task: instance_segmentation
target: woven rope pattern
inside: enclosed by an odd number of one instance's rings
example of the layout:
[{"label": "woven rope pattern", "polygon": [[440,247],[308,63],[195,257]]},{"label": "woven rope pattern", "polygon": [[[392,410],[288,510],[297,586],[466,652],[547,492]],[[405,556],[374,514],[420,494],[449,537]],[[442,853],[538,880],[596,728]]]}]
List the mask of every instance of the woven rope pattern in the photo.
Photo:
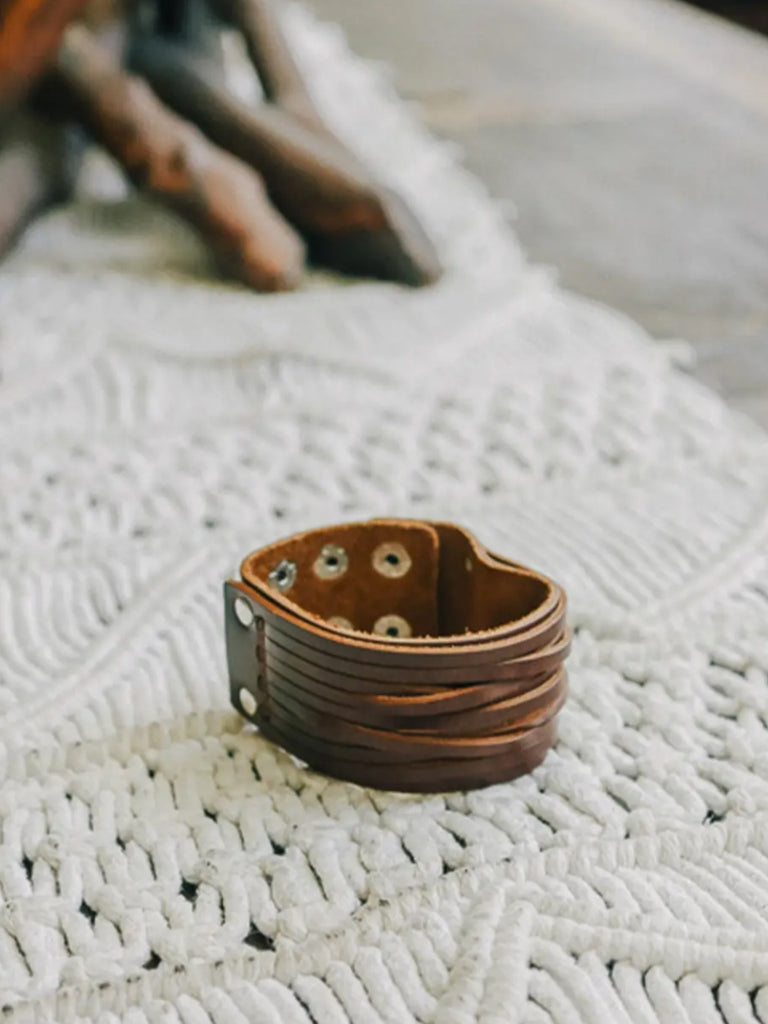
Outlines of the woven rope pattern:
[{"label": "woven rope pattern", "polygon": [[[351,58],[339,37],[294,9],[288,24],[331,121],[417,208],[445,251],[450,272],[440,287],[416,294],[369,284],[339,286],[318,274],[299,295],[261,298],[206,280],[205,254],[181,225],[135,199],[119,199],[119,183],[95,165],[78,203],[38,224],[0,277],[0,473],[0,1012],[3,1020],[143,1024],[579,1022],[768,1022],[768,446],[764,437],[675,367],[685,347],[653,343],[626,319],[559,291],[547,275],[526,266],[499,212],[446,148],[425,136],[373,69]],[[481,792],[420,798],[370,792],[315,776],[248,730],[227,710],[219,584],[243,553],[274,537],[337,519],[411,513],[464,522],[489,546],[558,577],[568,587],[576,638],[559,743],[534,776]]]}]

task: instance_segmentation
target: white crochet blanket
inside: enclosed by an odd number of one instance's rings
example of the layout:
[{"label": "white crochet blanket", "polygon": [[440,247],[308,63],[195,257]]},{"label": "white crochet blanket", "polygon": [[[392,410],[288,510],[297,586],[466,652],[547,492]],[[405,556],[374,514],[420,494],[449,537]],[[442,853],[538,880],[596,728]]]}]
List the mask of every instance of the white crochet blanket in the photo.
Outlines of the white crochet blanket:
[{"label": "white crochet blanket", "polygon": [[[317,277],[297,296],[259,297],[207,279],[203,253],[185,229],[139,201],[91,195],[38,225],[0,275],[0,566],[0,772],[0,1020],[115,1024],[407,1024],[746,1022],[768,1019],[768,453],[765,437],[673,366],[674,346],[655,344],[623,317],[566,294],[525,263],[500,214],[447,148],[428,138],[371,69],[350,57],[338,35],[293,9],[289,23],[330,121],[417,207],[451,269],[438,288],[417,292]],[[380,513],[456,518],[492,547],[558,577],[569,589],[576,638],[559,744],[533,776],[482,791],[421,798],[367,791],[313,774],[246,729],[227,707],[219,583],[245,553],[269,539],[324,522]]]}]

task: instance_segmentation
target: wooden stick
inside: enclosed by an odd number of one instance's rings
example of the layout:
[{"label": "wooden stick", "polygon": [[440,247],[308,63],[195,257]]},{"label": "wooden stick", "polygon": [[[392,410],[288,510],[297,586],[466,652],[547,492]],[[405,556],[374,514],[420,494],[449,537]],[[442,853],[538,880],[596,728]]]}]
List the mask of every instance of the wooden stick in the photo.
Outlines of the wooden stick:
[{"label": "wooden stick", "polygon": [[259,76],[266,98],[290,113],[308,127],[326,136],[332,135],[318,111],[301,70],[293,55],[281,24],[279,10],[273,0],[215,0],[215,8],[223,19],[241,32],[250,58]]},{"label": "wooden stick", "polygon": [[53,204],[67,200],[74,184],[80,160],[80,147],[72,129],[65,125],[53,123],[29,113],[18,113],[4,131],[0,155],[0,260],[6,255],[31,220]]},{"label": "wooden stick", "polygon": [[60,103],[122,164],[133,183],[175,210],[200,231],[225,272],[260,290],[283,290],[295,287],[301,275],[304,251],[301,240],[270,203],[259,175],[234,157],[211,144],[197,130],[166,109],[145,84],[124,72],[83,26],[70,27],[59,52],[55,70],[45,87],[50,104]]},{"label": "wooden stick", "polygon": [[83,11],[88,0],[0,0],[0,118],[21,101],[52,58],[68,24]]},{"label": "wooden stick", "polygon": [[311,255],[320,262],[343,271],[416,285],[432,282],[441,274],[436,252],[412,213],[395,194],[375,183],[366,170],[327,132],[319,134],[272,104],[250,105],[236,98],[182,48],[155,36],[135,39],[130,56],[131,64],[152,86],[162,100],[188,121],[196,123],[212,141],[260,171],[274,203],[307,239]]}]

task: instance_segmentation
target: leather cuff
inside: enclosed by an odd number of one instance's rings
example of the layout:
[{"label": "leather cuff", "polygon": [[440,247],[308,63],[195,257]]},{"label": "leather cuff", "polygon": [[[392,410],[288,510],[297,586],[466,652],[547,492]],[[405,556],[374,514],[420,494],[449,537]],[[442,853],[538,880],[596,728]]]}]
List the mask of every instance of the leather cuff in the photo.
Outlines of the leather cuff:
[{"label": "leather cuff", "polygon": [[548,578],[487,551],[471,534],[456,525],[405,520],[375,520],[323,528],[295,535],[249,554],[241,565],[242,580],[225,582],[226,641],[232,702],[267,737],[314,768],[340,779],[382,789],[416,792],[468,789],[505,781],[531,770],[541,762],[555,738],[555,717],[565,698],[567,685],[563,664],[570,646],[564,590]]}]

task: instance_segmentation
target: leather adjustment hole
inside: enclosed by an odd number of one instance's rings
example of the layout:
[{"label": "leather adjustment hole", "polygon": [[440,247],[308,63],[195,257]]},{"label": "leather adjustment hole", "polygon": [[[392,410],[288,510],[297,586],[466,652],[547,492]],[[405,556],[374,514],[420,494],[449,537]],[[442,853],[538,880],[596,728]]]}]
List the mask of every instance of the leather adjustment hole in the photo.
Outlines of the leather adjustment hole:
[{"label": "leather adjustment hole", "polygon": [[298,568],[295,562],[285,559],[276,565],[269,574],[268,579],[271,587],[281,593],[286,593],[295,583],[298,573]]},{"label": "leather adjustment hole", "polygon": [[247,688],[242,687],[239,692],[238,696],[241,707],[246,716],[252,716],[255,714],[257,707],[257,703],[253,694],[247,689]]},{"label": "leather adjustment hole", "polygon": [[406,638],[412,636],[412,628],[406,619],[396,614],[388,614],[380,617],[374,625],[373,630],[374,634],[385,637],[393,638]]},{"label": "leather adjustment hole", "polygon": [[327,544],[321,550],[313,566],[314,573],[321,579],[327,580],[339,578],[346,573],[348,566],[348,557],[345,549],[337,545]]},{"label": "leather adjustment hole", "polygon": [[383,576],[391,578],[399,578],[405,575],[411,568],[412,560],[406,548],[398,542],[385,542],[376,547],[372,555],[372,563],[375,570]]},{"label": "leather adjustment hole", "polygon": [[330,625],[338,629],[345,630],[354,630],[354,627],[351,621],[347,618],[343,616],[331,616],[327,620]]}]

